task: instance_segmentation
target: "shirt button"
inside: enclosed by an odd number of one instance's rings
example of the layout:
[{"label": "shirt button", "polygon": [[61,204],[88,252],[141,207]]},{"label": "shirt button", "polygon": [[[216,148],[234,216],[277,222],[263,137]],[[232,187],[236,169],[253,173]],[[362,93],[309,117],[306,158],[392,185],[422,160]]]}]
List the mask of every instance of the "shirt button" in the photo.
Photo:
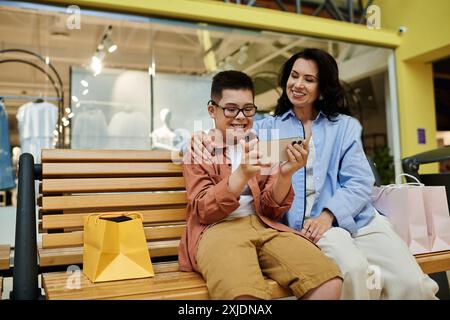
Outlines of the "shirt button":
[{"label": "shirt button", "polygon": [[318,178],[317,176],[316,180],[320,180],[319,176]]}]

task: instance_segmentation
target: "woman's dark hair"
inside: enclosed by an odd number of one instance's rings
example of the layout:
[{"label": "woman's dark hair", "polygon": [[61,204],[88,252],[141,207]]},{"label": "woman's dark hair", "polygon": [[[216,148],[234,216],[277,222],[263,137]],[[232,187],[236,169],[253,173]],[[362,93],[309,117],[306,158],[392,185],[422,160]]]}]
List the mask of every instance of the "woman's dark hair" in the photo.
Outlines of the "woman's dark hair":
[{"label": "woman's dark hair", "polygon": [[345,91],[339,80],[338,66],[334,58],[329,54],[322,50],[313,48],[309,48],[295,54],[286,61],[281,70],[279,77],[279,84],[283,91],[281,96],[278,100],[275,113],[278,116],[283,114],[293,107],[287,95],[286,86],[294,64],[300,58],[307,60],[313,61],[317,64],[318,70],[319,93],[324,98],[321,100],[317,99],[314,103],[314,108],[318,111],[323,112],[329,120],[334,117],[340,114],[349,114],[349,106]]}]

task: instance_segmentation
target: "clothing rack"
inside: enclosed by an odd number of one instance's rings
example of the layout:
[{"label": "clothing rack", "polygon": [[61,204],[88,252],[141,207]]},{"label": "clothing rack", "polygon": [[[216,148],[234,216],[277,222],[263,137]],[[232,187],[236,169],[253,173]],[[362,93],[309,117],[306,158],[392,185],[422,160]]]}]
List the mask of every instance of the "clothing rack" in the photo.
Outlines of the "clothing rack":
[{"label": "clothing rack", "polygon": [[79,101],[82,105],[85,104],[95,105],[106,106],[115,106],[122,107],[126,105],[126,106],[133,107],[140,107],[139,105],[131,104],[116,102],[108,101],[90,100],[79,100]]},{"label": "clothing rack", "polygon": [[5,100],[25,100],[34,101],[38,99],[41,99],[45,101],[61,101],[62,99],[57,97],[53,97],[35,96],[29,96],[23,95],[25,96],[11,95],[0,95],[0,101],[2,97]]},{"label": "clothing rack", "polygon": [[[49,98],[45,100],[49,100],[58,101],[58,125],[60,129],[59,131],[57,147],[63,146],[65,141],[64,136],[65,132],[62,128],[61,124],[64,111],[64,89],[63,84],[61,78],[59,74],[51,62],[46,59],[42,56],[34,52],[28,50],[20,49],[14,48],[16,49],[6,49],[0,50],[0,54],[25,54],[28,58],[37,59],[46,67],[44,68],[31,61],[28,59],[20,59],[14,58],[0,59],[0,64],[7,63],[17,63],[26,64],[38,70],[44,74],[52,84],[55,90],[57,98],[53,100],[55,98]],[[13,100],[14,99],[18,100],[26,96],[13,96],[13,98],[7,98]],[[45,98],[41,96],[30,99],[30,100],[43,99]],[[49,71],[53,71],[52,75]]]}]

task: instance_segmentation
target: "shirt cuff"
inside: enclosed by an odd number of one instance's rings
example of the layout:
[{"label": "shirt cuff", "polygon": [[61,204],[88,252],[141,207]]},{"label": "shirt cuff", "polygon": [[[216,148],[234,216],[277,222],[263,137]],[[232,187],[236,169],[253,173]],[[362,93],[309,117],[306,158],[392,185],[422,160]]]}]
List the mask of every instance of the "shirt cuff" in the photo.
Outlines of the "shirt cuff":
[{"label": "shirt cuff", "polygon": [[357,227],[355,222],[352,216],[346,213],[342,212],[341,213],[342,206],[343,205],[341,205],[335,201],[331,200],[324,208],[328,209],[335,216],[338,226],[348,231],[352,234],[356,233],[357,231]]}]

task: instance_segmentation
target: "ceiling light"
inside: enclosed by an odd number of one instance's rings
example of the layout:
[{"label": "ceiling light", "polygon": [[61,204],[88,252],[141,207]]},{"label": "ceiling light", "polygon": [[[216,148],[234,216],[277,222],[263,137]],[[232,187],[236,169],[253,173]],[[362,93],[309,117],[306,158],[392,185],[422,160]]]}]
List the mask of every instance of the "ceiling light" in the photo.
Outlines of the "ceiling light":
[{"label": "ceiling light", "polygon": [[102,69],[102,63],[100,59],[99,59],[95,56],[93,56],[91,60],[91,65],[90,65],[92,70],[94,74],[94,76],[96,76],[101,73]]},{"label": "ceiling light", "polygon": [[104,52],[100,51],[97,51],[91,59],[91,63],[90,66],[94,74],[94,76],[96,76],[101,73],[103,65],[102,66],[102,61],[104,57]]},{"label": "ceiling light", "polygon": [[108,36],[104,39],[103,44],[104,48],[110,53],[112,53],[117,50],[118,46],[113,42],[110,36]]},{"label": "ceiling light", "polygon": [[80,83],[82,86],[87,88],[89,85],[87,81],[85,80],[81,80]]},{"label": "ceiling light", "polygon": [[112,37],[112,26],[110,25],[104,35],[101,42],[102,49],[106,49],[109,53],[112,53],[117,50],[118,46],[113,42]]},{"label": "ceiling light", "polygon": [[244,64],[247,61],[248,57],[248,47],[247,45],[243,45],[239,50],[238,60],[237,60],[240,65]]}]

